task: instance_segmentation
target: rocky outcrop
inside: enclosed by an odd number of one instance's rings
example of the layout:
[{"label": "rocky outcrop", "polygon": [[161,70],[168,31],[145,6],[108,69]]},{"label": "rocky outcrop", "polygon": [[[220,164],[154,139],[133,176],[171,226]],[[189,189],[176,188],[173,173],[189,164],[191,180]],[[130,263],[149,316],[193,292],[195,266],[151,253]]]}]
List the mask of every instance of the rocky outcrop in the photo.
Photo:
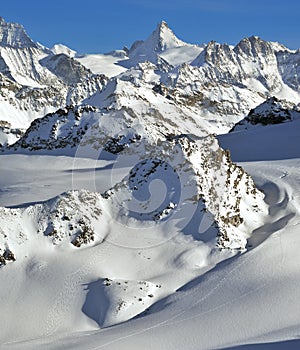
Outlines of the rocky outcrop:
[{"label": "rocky outcrop", "polygon": [[81,81],[92,77],[92,72],[87,69],[76,60],[62,53],[62,54],[51,55],[46,57],[40,61],[41,65],[45,67],[54,74],[66,84],[69,85],[80,83]]},{"label": "rocky outcrop", "polygon": [[264,126],[283,123],[292,121],[300,118],[300,109],[299,105],[295,105],[294,103],[283,100],[280,100],[274,97],[268,99],[264,102],[255,108],[251,110],[247,116],[233,127],[230,132],[238,131],[250,129],[257,125]]},{"label": "rocky outcrop", "polygon": [[[106,232],[105,227],[106,223],[102,216],[101,203],[101,198],[99,194],[82,190],[80,191],[70,191],[48,201],[38,204],[25,206],[21,208],[0,208],[0,267],[16,260],[16,255],[23,258],[26,253],[25,245],[34,246],[37,244],[47,245],[47,241],[52,242],[53,246],[64,245],[69,248],[74,247],[78,248],[101,243],[105,237]],[[101,225],[101,229],[99,232],[99,224],[103,219],[104,221]]]},{"label": "rocky outcrop", "polygon": [[27,128],[32,120],[39,117],[43,117],[46,113],[51,112],[64,107],[69,104],[78,104],[83,100],[92,95],[106,84],[107,78],[102,75],[94,75],[86,68],[74,59],[62,53],[56,55],[50,50],[31,40],[26,33],[21,25],[13,23],[7,23],[1,17],[0,24],[0,87],[1,119],[11,123],[12,127],[17,128]]},{"label": "rocky outcrop", "polygon": [[[114,187],[101,195],[108,202],[114,217],[127,226],[132,219],[157,222],[180,216],[184,206],[190,205],[190,212],[194,214],[200,222],[209,218],[210,224],[206,227],[206,231],[214,232],[212,238],[219,249],[244,249],[253,229],[259,226],[266,210],[263,200],[263,194],[257,190],[253,180],[243,169],[232,162],[228,151],[222,151],[213,135],[201,140],[195,140],[183,135],[165,141],[153,148],[141,145],[132,145],[129,153],[139,153],[145,147],[141,161],[131,169],[130,174]],[[143,194],[147,193],[150,183],[155,180],[160,180],[166,187],[167,192],[160,205],[156,206]],[[195,234],[199,228],[191,225],[193,215],[185,222],[189,232]],[[196,207],[202,209],[197,211]]]}]

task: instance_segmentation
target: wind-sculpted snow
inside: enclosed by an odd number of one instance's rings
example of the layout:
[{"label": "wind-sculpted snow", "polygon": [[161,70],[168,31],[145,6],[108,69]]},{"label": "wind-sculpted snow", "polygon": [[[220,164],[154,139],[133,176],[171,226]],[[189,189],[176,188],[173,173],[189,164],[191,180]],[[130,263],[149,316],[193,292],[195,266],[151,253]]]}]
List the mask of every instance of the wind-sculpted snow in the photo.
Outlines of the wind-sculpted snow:
[{"label": "wind-sculpted snow", "polygon": [[181,135],[154,147],[135,143],[124,151],[119,157],[126,157],[126,153],[130,154],[134,153],[143,155],[140,160],[131,170],[128,176],[104,193],[103,197],[109,202],[109,206],[114,218],[126,225],[138,225],[146,221],[148,225],[163,223],[169,220],[176,222],[177,229],[171,233],[175,235],[179,229],[201,239],[202,235],[204,240],[211,240],[218,248],[244,249],[249,235],[255,226],[259,225],[266,212],[262,193],[258,191],[249,175],[245,173],[243,169],[232,163],[228,152],[221,150],[213,136],[195,141],[184,135]]},{"label": "wind-sculpted snow", "polygon": [[[161,22],[147,40],[134,43],[130,49],[117,50],[104,55],[80,55],[61,44],[50,50],[32,41],[21,26],[7,23],[0,17],[0,161],[1,165],[0,188],[0,299],[2,320],[0,339],[4,349],[105,348],[151,348],[156,349],[215,348],[268,339],[289,339],[299,335],[299,314],[297,304],[299,272],[296,268],[299,215],[299,148],[295,146],[299,137],[299,96],[298,51],[291,51],[279,43],[267,42],[257,37],[244,38],[235,47],[214,42],[199,46],[188,44],[178,39],[165,22]],[[232,160],[263,160],[264,163],[243,164],[254,175],[255,183],[250,175]],[[219,145],[216,134],[228,132],[234,125],[234,132],[218,136],[223,149]],[[110,80],[103,74],[108,71]]]},{"label": "wind-sculpted snow", "polygon": [[[171,247],[178,252],[172,255],[172,265],[188,271],[193,266],[209,270],[218,262],[245,250],[247,242],[255,229],[262,225],[267,209],[261,192],[257,190],[251,178],[238,166],[231,162],[229,153],[220,149],[214,136],[195,139],[185,134],[169,136],[153,145],[144,136],[135,138],[129,137],[118,153],[102,148],[94,148],[95,144],[87,142],[91,134],[87,131],[77,148],[76,159],[93,154],[94,158],[110,157],[112,164],[110,177],[112,186],[100,195],[97,190],[96,169],[90,181],[94,183],[94,191],[70,191],[45,202],[13,208],[0,209],[1,244],[2,270],[14,264],[26,266],[38,254],[37,247],[48,250],[54,260],[63,251],[66,257],[75,254],[74,249],[88,252],[87,262],[76,273],[66,277],[66,285],[54,301],[53,312],[49,313],[46,325],[39,334],[49,335],[59,330],[60,320],[67,311],[59,307],[60,303],[67,307],[66,300],[71,300],[63,293],[79,293],[78,285],[87,277],[87,265],[98,266],[93,257],[104,250],[116,255],[120,251],[136,255],[145,261],[152,260],[151,256]],[[104,269],[98,278],[88,285],[88,292],[82,311],[102,327],[113,325],[128,320],[144,311],[168,292],[169,287],[145,278],[137,280],[122,272],[120,278],[116,278],[115,274]],[[124,165],[129,169],[127,175],[120,181],[116,180],[116,173]],[[73,181],[75,186],[78,173],[74,170]],[[103,287],[100,277],[107,280]]]}]

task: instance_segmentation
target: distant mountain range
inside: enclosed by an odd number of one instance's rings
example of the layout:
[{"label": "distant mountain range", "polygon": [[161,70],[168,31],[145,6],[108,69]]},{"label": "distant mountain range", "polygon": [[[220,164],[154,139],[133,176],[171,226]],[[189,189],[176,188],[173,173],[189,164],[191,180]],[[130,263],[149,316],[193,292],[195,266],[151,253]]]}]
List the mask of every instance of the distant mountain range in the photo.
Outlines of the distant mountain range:
[{"label": "distant mountain range", "polygon": [[[109,326],[126,321],[143,312],[155,301],[172,293],[197,275],[189,272],[170,289],[157,283],[146,281],[140,272],[129,281],[123,276],[119,277],[107,262],[96,271],[98,256],[105,261],[107,250],[114,257],[123,256],[130,269],[142,255],[133,257],[131,246],[151,246],[153,256],[164,256],[166,251],[179,269],[203,268],[203,274],[221,261],[247,250],[256,229],[270,230],[266,218],[269,214],[269,206],[263,193],[244,169],[233,162],[228,148],[233,148],[233,160],[241,160],[239,150],[251,149],[265,144],[249,137],[257,132],[263,139],[273,130],[280,136],[280,130],[294,130],[293,137],[297,138],[300,116],[300,51],[291,50],[278,43],[265,41],[255,36],[244,38],[235,46],[211,42],[199,45],[188,44],[177,38],[163,20],[146,40],[134,42],[131,47],[104,54],[80,54],[62,44],[47,48],[31,40],[21,25],[7,22],[0,17],[0,155],[29,161],[36,156],[41,165],[58,157],[62,162],[72,157],[74,168],[60,170],[58,177],[69,172],[73,182],[78,174],[95,174],[94,192],[84,186],[78,186],[46,200],[22,203],[14,207],[0,207],[0,270],[15,264],[38,280],[40,272],[56,254],[70,259],[70,269],[62,282],[63,292],[57,295],[54,311],[50,312],[43,332],[20,331],[20,340],[54,334],[64,322],[64,317],[71,309],[81,315],[83,294],[77,300],[78,304],[71,305],[72,298],[85,283],[108,271],[103,288],[112,286],[107,308],[95,317],[99,326]],[[96,174],[110,169],[109,184],[97,189]],[[45,264],[32,263],[40,247],[44,249],[42,254]],[[77,253],[83,263],[75,272],[70,272]],[[90,167],[77,169],[75,164],[78,159],[89,162]],[[287,217],[279,217],[281,209],[272,208],[278,217],[278,227]],[[163,281],[164,272],[153,259],[153,263]],[[264,149],[263,156],[272,154],[271,149]],[[298,148],[293,147],[293,156],[298,157]],[[70,295],[64,292],[64,285],[71,290]],[[288,145],[288,135],[281,139]],[[49,276],[55,279],[56,274],[50,271]],[[99,168],[92,162],[102,162]],[[254,143],[241,142],[243,138]],[[282,124],[284,129],[273,128]],[[271,146],[273,139],[267,136]],[[124,300],[118,297],[124,294]]]},{"label": "distant mountain range", "polygon": [[299,70],[300,52],[291,50],[278,43],[268,42],[256,37],[244,38],[235,47],[214,42],[200,45],[192,45],[179,40],[165,22],[161,22],[150,36],[144,41],[136,41],[130,49],[117,50],[108,54],[88,55],[80,55],[63,45],[55,45],[51,50],[30,39],[21,25],[7,22],[1,17],[0,24],[0,76],[1,88],[0,121],[9,122],[12,128],[27,128],[32,120],[69,105],[78,105],[96,93],[100,93],[108,81],[106,74],[112,79],[107,88],[118,90],[120,84],[126,86],[126,91],[146,89],[158,100],[163,95],[166,104],[188,118],[194,120],[198,127],[217,133],[225,132],[256,106],[272,96],[295,103],[299,103]]}]

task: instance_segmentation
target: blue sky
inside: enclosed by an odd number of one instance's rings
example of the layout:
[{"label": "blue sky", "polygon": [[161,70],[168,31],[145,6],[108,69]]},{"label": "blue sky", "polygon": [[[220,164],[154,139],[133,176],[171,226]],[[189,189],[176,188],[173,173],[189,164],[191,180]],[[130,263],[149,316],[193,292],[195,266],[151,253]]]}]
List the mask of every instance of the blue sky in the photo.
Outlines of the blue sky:
[{"label": "blue sky", "polygon": [[7,21],[21,23],[33,40],[37,41],[49,47],[56,43],[61,43],[65,44],[81,53],[105,52],[131,45],[135,40],[147,38],[155,28],[158,22],[165,20],[179,38],[187,42],[201,44],[214,40],[221,43],[236,44],[245,36],[257,35],[266,40],[278,41],[293,49],[300,48],[300,0],[185,0],[85,0],[46,0],[42,1],[34,0],[2,0],[0,8],[0,15]]}]

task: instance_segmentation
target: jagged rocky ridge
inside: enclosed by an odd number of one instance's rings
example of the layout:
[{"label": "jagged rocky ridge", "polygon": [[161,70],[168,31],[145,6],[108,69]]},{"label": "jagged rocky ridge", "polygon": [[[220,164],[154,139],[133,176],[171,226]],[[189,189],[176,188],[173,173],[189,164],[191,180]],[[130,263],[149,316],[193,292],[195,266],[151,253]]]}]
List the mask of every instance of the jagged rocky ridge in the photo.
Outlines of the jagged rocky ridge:
[{"label": "jagged rocky ridge", "polygon": [[3,121],[1,121],[0,124],[0,147],[11,144],[15,143],[25,132],[25,130],[24,129],[16,128],[12,128],[10,123]]},{"label": "jagged rocky ridge", "polygon": [[[133,85],[151,89],[165,97],[167,103],[175,105],[180,113],[194,115],[198,125],[210,126],[210,132],[222,133],[227,131],[257,105],[272,96],[282,99],[287,98],[295,103],[299,103],[299,52],[290,50],[278,43],[268,42],[256,37],[244,38],[235,47],[225,44],[219,44],[213,41],[205,45],[194,45],[188,44],[177,38],[165,22],[161,22],[147,40],[134,43],[130,49],[123,50],[123,59],[117,62],[129,70],[113,80],[116,88],[127,80],[123,98]],[[104,87],[108,79],[93,74],[76,59],[75,52],[58,44],[56,49],[50,50],[32,41],[21,26],[8,23],[1,19],[1,31],[10,34],[3,35],[0,44],[0,75],[2,83],[1,95],[5,111],[1,112],[1,119],[10,122],[13,127],[20,127],[20,123],[28,125],[33,119],[71,104],[78,104]]]},{"label": "jagged rocky ridge", "polygon": [[[289,99],[299,102],[299,91],[295,82],[291,83],[288,76],[293,70],[281,66],[283,51],[286,57],[294,57],[294,67],[298,66],[296,55],[285,48],[263,40],[257,37],[244,38],[235,48],[225,44],[220,44],[213,42],[209,43],[195,60],[189,65],[183,65],[175,69],[174,78],[165,84],[175,97],[178,102],[190,105],[192,109],[199,109],[205,113],[213,113],[219,122],[227,123],[231,119],[245,115],[248,111],[264,100],[272,96],[283,98],[289,95]],[[296,75],[292,74],[295,80]]]},{"label": "jagged rocky ridge", "polygon": [[[231,161],[229,153],[221,149],[213,135],[195,139],[187,135],[170,135],[164,139],[160,139],[154,144],[144,135],[139,135],[137,129],[134,138],[131,131],[123,137],[128,141],[123,143],[119,151],[115,152],[116,143],[111,150],[107,140],[98,151],[100,158],[103,151],[127,159],[129,164],[132,156],[136,158],[129,173],[123,180],[101,195],[83,190],[70,192],[45,203],[18,209],[1,208],[0,224],[2,237],[2,249],[12,249],[10,241],[19,242],[19,246],[24,243],[29,233],[24,231],[22,221],[31,220],[34,234],[45,236],[55,244],[67,241],[77,247],[99,243],[106,237],[108,224],[111,218],[125,226],[163,225],[170,220],[176,222],[178,218],[184,218],[176,230],[192,236],[197,239],[206,241],[217,249],[244,250],[252,231],[261,224],[266,211],[262,193],[258,191],[249,175]],[[154,180],[162,181],[167,188],[164,199],[157,204],[158,193],[154,195],[154,203],[149,194],[149,187]],[[81,146],[84,151],[86,146],[99,146],[87,133],[81,140]],[[15,257],[19,252],[12,251]]]},{"label": "jagged rocky ridge", "polygon": [[[212,127],[223,128],[223,132],[228,131],[225,126],[231,126],[245,115],[253,108],[266,99],[275,96],[281,99],[287,98],[297,103],[299,102],[299,77],[298,70],[299,52],[290,50],[279,43],[267,42],[256,36],[242,39],[235,47],[225,44],[220,44],[213,41],[204,46],[197,46],[197,50],[185,57],[185,61],[177,62],[174,57],[190,50],[191,46],[180,41],[163,21],[146,41],[135,43],[129,51],[129,60],[124,62],[128,68],[132,67],[134,58],[136,64],[148,61],[155,65],[154,72],[160,76],[153,83],[153,89],[175,103],[180,107],[184,106],[189,108],[192,112],[198,113],[200,122],[204,119],[210,119]],[[145,66],[139,66],[142,71]],[[190,59],[198,51],[197,55]]]},{"label": "jagged rocky ridge", "polygon": [[62,53],[57,54],[30,39],[21,25],[12,23],[6,23],[2,17],[0,23],[0,102],[0,120],[8,122],[12,125],[12,128],[23,128],[28,127],[31,121],[36,118],[44,116],[48,112],[52,112],[68,104],[77,104],[97,91],[102,89],[108,79],[103,75],[98,75],[94,74],[73,58]]},{"label": "jagged rocky ridge", "polygon": [[[204,47],[188,45],[177,39],[165,23],[161,23],[147,41],[137,43],[127,52],[129,59],[122,62],[128,65],[127,71],[108,81],[104,76],[95,76],[71,57],[62,53],[56,55],[39,46],[33,49],[43,51],[38,60],[41,69],[47,69],[48,76],[59,80],[59,86],[64,86],[65,102],[61,101],[64,107],[33,122],[23,136],[13,145],[1,148],[5,152],[42,152],[46,154],[63,154],[85,156],[86,149],[93,149],[98,157],[107,156],[112,158],[136,156],[140,161],[132,165],[132,170],[124,179],[101,195],[99,207],[102,211],[104,206],[115,219],[129,223],[150,222],[157,224],[181,212],[180,200],[188,202],[197,219],[191,217],[191,222],[200,222],[204,216],[210,224],[206,233],[218,248],[244,249],[249,235],[260,223],[261,217],[266,214],[262,193],[257,190],[251,178],[239,167],[232,163],[228,153],[220,149],[211,133],[220,130],[227,130],[252,108],[271,95],[280,96],[288,92],[294,101],[299,97],[296,83],[288,78],[293,60],[297,60],[297,54],[278,44],[266,42],[257,37],[245,38],[237,46],[222,45],[212,42]],[[148,184],[154,179],[160,179],[164,182],[172,178],[170,192],[176,194],[174,198],[166,197],[158,207],[153,208],[145,204]],[[24,97],[29,109],[36,106],[41,87],[25,87],[18,83],[16,78],[2,72],[5,89]],[[174,64],[172,53],[176,52],[182,53],[186,48],[189,52],[184,63]],[[79,245],[86,244],[90,241],[72,233],[68,227],[72,243]],[[188,234],[194,235],[198,228],[189,223],[181,229]],[[138,207],[132,210],[125,204],[139,198]],[[51,237],[57,242],[61,237],[57,229],[53,228]],[[35,101],[32,107],[28,96],[32,93]],[[52,85],[45,90],[55,89],[57,85]],[[67,221],[59,217],[57,222]]]},{"label": "jagged rocky ridge", "polygon": [[[248,236],[254,227],[259,225],[261,218],[266,214],[262,193],[258,191],[249,175],[245,173],[243,169],[232,162],[228,151],[222,151],[213,135],[195,141],[186,135],[180,135],[158,143],[156,147],[141,143],[135,143],[125,149],[124,153],[131,153],[143,154],[140,161],[131,170],[127,177],[102,195],[109,203],[113,217],[120,220],[126,225],[134,218],[138,220],[152,221],[156,222],[161,220],[183,216],[183,212],[187,214],[187,219],[181,228],[189,234],[196,234],[200,228],[193,224],[194,220],[210,222],[204,231],[213,242],[216,237],[216,246],[220,248],[245,249]],[[167,185],[167,194],[160,206],[152,208],[152,199],[145,196],[152,181],[159,179]],[[247,220],[250,214],[252,218],[251,223]],[[134,203],[132,210],[130,202]],[[198,239],[202,238],[200,233]],[[134,201],[138,199],[138,204]]]},{"label": "jagged rocky ridge", "polygon": [[235,125],[230,132],[245,130],[252,128],[257,125],[263,126],[282,123],[300,119],[300,104],[296,105],[293,103],[283,100],[279,100],[273,96],[255,108],[251,110],[247,116],[242,120]]},{"label": "jagged rocky ridge", "polygon": [[24,255],[28,246],[38,244],[47,245],[47,241],[55,245],[61,245],[66,243],[70,243],[75,247],[79,247],[88,245],[101,243],[105,236],[105,223],[103,224],[102,212],[100,203],[101,197],[99,194],[83,190],[79,191],[71,191],[63,194],[55,198],[40,204],[30,205],[20,208],[0,208],[0,266],[19,259],[24,259]]},{"label": "jagged rocky ridge", "polygon": [[[71,149],[76,156],[85,156],[87,148],[92,148],[101,159],[103,152],[119,157],[136,156],[141,160],[133,165],[131,171],[123,181],[104,193],[98,207],[101,212],[109,212],[112,217],[127,224],[132,221],[158,223],[175,215],[182,215],[182,205],[188,203],[191,213],[195,213],[195,218],[187,216],[185,231],[194,236],[198,231],[198,226],[189,226],[189,220],[201,222],[204,217],[209,226],[205,228],[207,239],[213,242],[216,248],[244,249],[248,238],[254,228],[259,225],[262,217],[266,214],[262,193],[257,190],[252,180],[242,169],[231,162],[229,153],[220,149],[215,138],[204,130],[197,130],[198,134],[188,134],[189,124],[185,125],[180,114],[174,109],[163,108],[165,100],[161,95],[151,90],[151,95],[138,85],[139,76],[137,73],[134,88],[127,92],[126,101],[124,97],[128,74],[115,87],[115,82],[111,81],[102,92],[92,98],[90,102],[99,103],[98,107],[88,105],[68,107],[34,121],[23,137],[7,149],[16,151],[43,152],[50,154],[59,150],[61,154],[68,154]],[[166,198],[160,206],[149,211],[150,203],[145,207],[144,195],[153,179],[159,179],[175,188],[169,188],[170,193],[175,192],[175,198]],[[71,229],[77,223],[67,222],[65,213],[56,219],[56,226],[63,227],[66,234],[72,237],[69,241],[78,245],[92,241],[81,235],[75,236]],[[63,238],[54,224],[49,224],[52,230],[47,230],[47,235],[57,243]],[[128,210],[127,203],[139,197],[142,206],[133,210]],[[152,113],[147,115],[143,112],[152,101]],[[89,221],[87,227],[88,236],[95,237]],[[197,124],[186,117],[189,123]],[[168,118],[171,111],[174,118]],[[69,205],[73,206],[72,201],[68,200]],[[246,219],[252,215],[251,222]],[[142,105],[137,104],[141,99]]]}]

